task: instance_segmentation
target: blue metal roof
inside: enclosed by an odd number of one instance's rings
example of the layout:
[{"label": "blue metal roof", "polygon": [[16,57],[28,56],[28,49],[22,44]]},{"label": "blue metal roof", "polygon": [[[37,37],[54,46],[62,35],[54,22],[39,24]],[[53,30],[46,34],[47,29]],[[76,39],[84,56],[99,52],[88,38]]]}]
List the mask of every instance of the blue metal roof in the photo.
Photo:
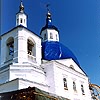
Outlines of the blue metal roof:
[{"label": "blue metal roof", "polygon": [[58,28],[53,25],[52,26],[52,21],[51,14],[48,10],[46,21],[46,25],[41,29],[40,35],[42,31],[46,29],[54,29],[59,32]]},{"label": "blue metal roof", "polygon": [[63,59],[72,58],[76,63],[77,64],[79,65],[79,63],[77,59],[70,49],[69,49],[59,42],[49,41],[45,41],[47,42],[43,42],[42,45],[42,59],[47,60],[56,60]]},{"label": "blue metal roof", "polygon": [[40,35],[42,31],[46,29],[54,29],[59,32],[58,28],[53,25],[45,25],[41,30]]}]

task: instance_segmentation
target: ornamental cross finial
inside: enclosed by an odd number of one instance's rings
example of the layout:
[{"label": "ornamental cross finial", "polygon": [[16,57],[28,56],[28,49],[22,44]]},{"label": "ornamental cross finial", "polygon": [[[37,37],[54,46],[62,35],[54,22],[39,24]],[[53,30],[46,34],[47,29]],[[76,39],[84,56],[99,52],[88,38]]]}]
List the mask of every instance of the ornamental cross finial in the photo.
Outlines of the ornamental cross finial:
[{"label": "ornamental cross finial", "polygon": [[47,18],[50,19],[51,18],[51,14],[49,8],[50,4],[48,4],[46,5],[47,9]]},{"label": "ornamental cross finial", "polygon": [[48,13],[49,12],[49,8],[50,4],[47,4],[46,6],[47,8]]}]

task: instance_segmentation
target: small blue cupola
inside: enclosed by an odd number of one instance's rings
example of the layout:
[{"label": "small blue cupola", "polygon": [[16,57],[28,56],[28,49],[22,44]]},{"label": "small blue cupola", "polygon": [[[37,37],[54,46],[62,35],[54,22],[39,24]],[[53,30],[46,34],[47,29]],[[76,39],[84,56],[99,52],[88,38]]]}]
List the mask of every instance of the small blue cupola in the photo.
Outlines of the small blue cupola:
[{"label": "small blue cupola", "polygon": [[59,32],[57,28],[52,24],[52,19],[50,11],[48,10],[47,14],[46,15],[46,25],[41,29],[41,33],[40,34],[42,38],[42,42],[49,41],[59,41]]},{"label": "small blue cupola", "polygon": [[59,37],[59,32],[57,28],[52,24],[52,16],[49,10],[48,11],[46,17],[46,24],[41,30],[41,34],[40,32],[42,39],[42,59],[45,60],[50,60],[48,61],[53,60],[67,59],[71,59],[70,58],[74,60],[76,63],[77,64],[79,65],[79,63],[77,59],[70,49],[69,49],[61,43],[60,44]]}]

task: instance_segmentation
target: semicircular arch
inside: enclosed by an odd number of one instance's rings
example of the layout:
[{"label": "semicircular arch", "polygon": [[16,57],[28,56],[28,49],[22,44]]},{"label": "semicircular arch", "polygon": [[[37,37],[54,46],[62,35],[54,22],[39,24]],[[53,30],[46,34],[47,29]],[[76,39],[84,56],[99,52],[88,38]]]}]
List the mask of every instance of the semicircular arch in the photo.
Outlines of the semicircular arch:
[{"label": "semicircular arch", "polygon": [[35,40],[31,37],[29,37],[26,39],[34,43],[35,45]]},{"label": "semicircular arch", "polygon": [[6,40],[6,44],[13,42],[14,42],[14,38],[12,37],[10,37]]}]

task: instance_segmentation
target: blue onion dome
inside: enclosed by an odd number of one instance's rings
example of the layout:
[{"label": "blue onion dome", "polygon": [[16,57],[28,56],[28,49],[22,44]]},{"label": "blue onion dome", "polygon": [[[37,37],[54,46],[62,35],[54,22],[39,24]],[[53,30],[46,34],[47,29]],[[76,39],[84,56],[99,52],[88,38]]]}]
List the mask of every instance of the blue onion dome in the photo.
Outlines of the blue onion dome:
[{"label": "blue onion dome", "polygon": [[46,29],[54,29],[59,32],[58,28],[53,25],[52,24],[52,20],[50,11],[48,9],[48,12],[46,16],[47,16],[46,19],[46,24],[41,30],[41,32]]},{"label": "blue onion dome", "polygon": [[65,59],[72,58],[75,62],[75,63],[79,65],[79,63],[77,59],[74,54],[73,54],[71,50],[70,50],[62,44],[61,43],[56,41],[57,42],[51,41],[45,41],[47,42],[43,42],[42,45],[42,59],[47,60],[56,60]]}]

